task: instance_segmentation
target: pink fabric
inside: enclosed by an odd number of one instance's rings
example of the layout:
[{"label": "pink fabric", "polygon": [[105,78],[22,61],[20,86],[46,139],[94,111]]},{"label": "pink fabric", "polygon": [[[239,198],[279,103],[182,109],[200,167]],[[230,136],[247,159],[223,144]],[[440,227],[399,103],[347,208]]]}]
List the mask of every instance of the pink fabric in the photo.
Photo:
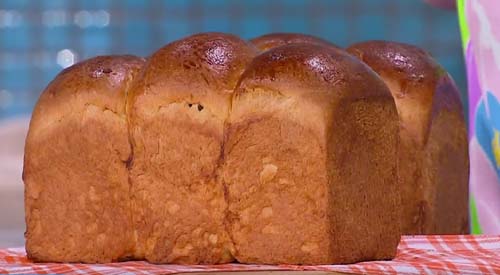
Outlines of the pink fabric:
[{"label": "pink fabric", "polygon": [[399,244],[397,256],[391,261],[380,261],[366,262],[348,265],[330,265],[308,266],[284,265],[255,265],[235,264],[213,265],[155,265],[140,261],[135,261],[107,264],[69,264],[47,263],[33,263],[27,259],[23,248],[8,249],[0,250],[0,274],[39,274],[54,273],[94,275],[107,275],[124,273],[149,275],[172,274],[183,272],[247,271],[287,270],[333,271],[362,274],[366,273],[375,274],[500,274],[500,236],[472,235],[448,236],[404,236]]}]

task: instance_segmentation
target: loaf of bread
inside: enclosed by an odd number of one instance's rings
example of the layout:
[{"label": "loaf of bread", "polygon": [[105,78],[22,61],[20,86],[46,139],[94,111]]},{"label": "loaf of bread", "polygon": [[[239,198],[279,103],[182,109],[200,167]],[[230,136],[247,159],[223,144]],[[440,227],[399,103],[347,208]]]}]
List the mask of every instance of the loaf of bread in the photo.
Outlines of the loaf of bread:
[{"label": "loaf of bread", "polygon": [[232,245],[224,226],[226,206],[223,183],[217,178],[217,170],[220,163],[224,133],[224,123],[229,113],[232,94],[241,75],[256,53],[256,49],[244,41],[232,35],[216,33],[204,33],[185,38],[163,47],[151,56],[142,75],[132,89],[129,102],[129,123],[134,155],[130,177],[135,226],[137,239],[136,256],[155,263],[225,263],[233,260],[231,253]]},{"label": "loaf of bread", "polygon": [[144,59],[131,56],[109,56],[94,58],[65,69],[50,84],[42,94],[33,112],[26,142],[23,177],[25,185],[26,237],[26,249],[30,258],[39,261],[74,262],[94,263],[115,261],[133,255],[133,231],[129,196],[128,163],[132,157],[131,147],[127,136],[127,121],[125,111],[126,96],[132,79],[143,65]]},{"label": "loaf of bread", "polygon": [[281,46],[289,44],[299,44],[301,43],[318,45],[326,47],[336,48],[339,49],[339,47],[330,42],[315,36],[305,34],[293,33],[272,33],[270,34],[263,35],[250,40],[250,42],[262,51],[264,51]]},{"label": "loaf of bread", "polygon": [[395,42],[369,41],[350,46],[347,50],[367,64],[380,75],[390,89],[396,102],[401,122],[401,140],[399,152],[399,175],[402,203],[402,234],[464,234],[469,232],[468,217],[468,186],[469,164],[466,126],[458,91],[451,77],[429,54],[413,46]]},{"label": "loaf of bread", "polygon": [[61,72],[42,94],[35,108],[26,142],[24,171],[26,216],[26,248],[29,258],[38,261],[100,263],[131,259],[160,263],[214,264],[231,262],[281,264],[332,264],[392,258],[395,254],[403,222],[405,233],[453,233],[466,231],[467,171],[467,146],[460,104],[452,79],[428,55],[415,48],[394,43],[371,42],[350,47],[352,55],[321,39],[299,34],[271,34],[246,42],[235,36],[221,33],[203,33],[172,42],[151,55],[147,61],[133,56],[97,57],[77,64]]},{"label": "loaf of bread", "polygon": [[228,229],[235,246],[235,257],[239,262],[275,264],[282,263],[307,264],[349,263],[363,260],[388,259],[394,257],[399,239],[399,195],[396,177],[396,152],[398,140],[398,119],[394,101],[383,81],[367,66],[341,50],[310,44],[290,44],[269,50],[255,58],[244,73],[233,98],[232,109],[227,124],[222,175],[227,188],[228,218]]}]

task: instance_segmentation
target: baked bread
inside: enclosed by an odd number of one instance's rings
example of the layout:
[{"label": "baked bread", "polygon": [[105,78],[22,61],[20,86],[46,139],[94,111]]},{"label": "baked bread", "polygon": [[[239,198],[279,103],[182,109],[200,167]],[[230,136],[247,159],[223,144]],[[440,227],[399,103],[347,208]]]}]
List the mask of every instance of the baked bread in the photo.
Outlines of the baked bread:
[{"label": "baked bread", "polygon": [[224,123],[229,113],[232,93],[242,73],[255,54],[256,49],[236,36],[218,33],[204,33],[185,38],[167,45],[151,56],[141,77],[134,86],[129,103],[129,119],[134,158],[131,168],[132,199],[137,240],[136,258],[142,258],[155,263],[223,263],[232,261],[232,244],[226,232],[224,223],[226,210],[223,184],[218,180],[217,171],[222,154]]},{"label": "baked bread", "polygon": [[241,263],[290,264],[320,264],[349,263],[366,260],[390,259],[394,256],[400,236],[399,217],[399,197],[396,174],[398,131],[398,119],[395,104],[390,92],[381,79],[367,66],[342,50],[311,44],[290,44],[267,51],[256,57],[245,71],[235,92],[226,130],[222,176],[227,189],[228,216],[227,221],[230,235],[235,247],[234,256]]},{"label": "baked bread", "polygon": [[133,245],[127,164],[131,157],[131,147],[128,139],[125,109],[126,95],[131,81],[143,64],[143,59],[132,56],[104,56],[94,58],[65,69],[49,85],[42,94],[34,110],[26,142],[23,177],[25,185],[26,235],[26,248],[28,257],[36,261],[100,263],[115,261],[130,256],[133,251]]},{"label": "baked bread", "polygon": [[[460,180],[446,174],[456,162],[444,158],[446,149],[459,161],[464,160],[461,149],[463,120],[458,121],[459,103],[451,79],[443,73],[440,81],[424,76],[419,83],[436,89],[406,103],[409,118],[421,114],[420,102],[432,102],[432,112],[426,111],[430,126],[426,138],[413,140],[400,131],[397,108],[403,101],[392,96],[388,86],[394,90],[390,76],[411,88],[410,74],[405,71],[387,75],[363,58],[388,84],[363,62],[327,42],[319,42],[297,34],[274,34],[246,42],[233,35],[204,32],[168,44],[145,60],[131,56],[113,56],[93,58],[66,69],[43,92],[35,108],[26,142],[24,173],[28,256],[36,261],[102,263],[128,259],[145,260],[156,263],[216,264],[237,260],[243,263],[294,264],[332,264],[393,258],[400,237],[401,207],[397,160],[412,150],[411,143],[435,149],[415,151],[416,157],[429,161],[428,154],[446,163],[442,170],[431,170],[432,180]],[[451,207],[443,195],[462,196],[462,189],[441,191],[446,185],[440,185],[431,207],[442,208]],[[425,122],[408,122],[408,135],[418,136]],[[416,56],[411,66],[433,65],[428,56]],[[444,132],[454,139],[447,143],[436,136]],[[392,52],[405,57],[407,48]],[[400,134],[403,139],[402,152],[398,155]],[[267,47],[266,40],[280,42]]]},{"label": "baked bread", "polygon": [[340,49],[339,47],[330,42],[315,36],[305,34],[295,33],[272,33],[270,34],[263,35],[250,40],[250,42],[262,51],[265,51],[277,47],[289,44],[305,43],[309,44],[322,45],[320,46],[335,48]]},{"label": "baked bread", "polygon": [[465,234],[469,232],[468,219],[468,185],[469,167],[467,133],[459,93],[451,77],[429,54],[416,47],[400,43],[377,41],[370,41],[351,45],[348,50],[368,65],[380,75],[393,94],[401,121],[401,142],[399,157],[399,176],[402,200],[402,226],[403,234]]}]

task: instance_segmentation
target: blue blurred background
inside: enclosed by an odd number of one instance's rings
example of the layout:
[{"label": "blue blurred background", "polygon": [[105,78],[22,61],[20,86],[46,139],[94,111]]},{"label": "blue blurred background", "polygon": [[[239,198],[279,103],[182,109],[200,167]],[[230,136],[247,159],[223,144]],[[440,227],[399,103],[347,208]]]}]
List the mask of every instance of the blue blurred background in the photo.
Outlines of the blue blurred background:
[{"label": "blue blurred background", "polygon": [[0,119],[29,114],[40,93],[61,69],[81,60],[97,55],[127,53],[146,56],[166,43],[197,32],[212,31],[230,32],[245,38],[251,38],[270,32],[301,32],[323,37],[343,47],[360,40],[383,39],[411,43],[427,49],[447,68],[464,94],[466,86],[457,17],[455,12],[437,9],[420,0],[334,0],[330,1],[322,0],[309,1],[303,0],[260,0],[236,1],[220,0],[198,1],[151,1],[129,0],[122,1],[44,0],[37,1],[19,0],[1,0],[0,5]]}]

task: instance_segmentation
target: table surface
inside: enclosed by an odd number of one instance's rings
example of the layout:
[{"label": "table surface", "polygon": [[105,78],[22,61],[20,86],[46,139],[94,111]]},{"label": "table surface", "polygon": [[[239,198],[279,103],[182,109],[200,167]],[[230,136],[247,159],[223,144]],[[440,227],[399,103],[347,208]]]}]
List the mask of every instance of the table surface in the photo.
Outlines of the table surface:
[{"label": "table surface", "polygon": [[205,275],[208,273],[212,274],[235,275],[335,275],[356,274],[354,273],[344,273],[329,271],[239,271],[233,272],[235,271],[230,271],[228,272],[206,272],[184,273],[179,273],[176,275]]}]

